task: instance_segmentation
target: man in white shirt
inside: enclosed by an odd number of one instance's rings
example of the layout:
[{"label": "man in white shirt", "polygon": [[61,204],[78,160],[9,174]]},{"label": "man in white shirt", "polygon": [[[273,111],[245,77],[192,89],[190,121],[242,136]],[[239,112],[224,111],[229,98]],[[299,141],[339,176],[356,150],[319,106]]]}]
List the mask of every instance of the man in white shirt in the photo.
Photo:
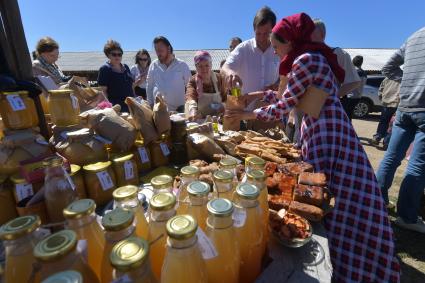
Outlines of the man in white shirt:
[{"label": "man in white shirt", "polygon": [[149,68],[147,78],[147,99],[151,107],[155,102],[155,97],[158,95],[162,95],[165,99],[169,111],[183,110],[185,99],[185,88],[191,76],[190,70],[187,64],[174,56],[172,47],[168,39],[162,36],[158,36],[153,41],[155,50],[158,58],[152,62]]}]

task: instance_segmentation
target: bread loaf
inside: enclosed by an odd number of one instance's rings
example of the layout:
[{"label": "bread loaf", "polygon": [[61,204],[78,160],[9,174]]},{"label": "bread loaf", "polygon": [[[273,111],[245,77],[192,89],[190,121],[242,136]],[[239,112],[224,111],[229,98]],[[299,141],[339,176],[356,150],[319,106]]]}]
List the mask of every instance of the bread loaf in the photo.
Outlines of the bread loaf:
[{"label": "bread loaf", "polygon": [[323,193],[323,189],[321,187],[304,185],[302,184],[298,184],[296,185],[295,186],[293,196],[294,196],[294,200],[300,202],[313,205],[320,207],[323,203],[324,197]]},{"label": "bread loaf", "polygon": [[322,186],[320,187],[326,186],[327,182],[326,179],[326,175],[322,173],[317,173],[303,172],[299,174],[298,183],[301,184],[315,186]]},{"label": "bread loaf", "polygon": [[324,214],[323,210],[315,206],[298,202],[296,201],[292,201],[289,207],[289,211],[305,218],[312,221],[319,221],[323,218]]}]

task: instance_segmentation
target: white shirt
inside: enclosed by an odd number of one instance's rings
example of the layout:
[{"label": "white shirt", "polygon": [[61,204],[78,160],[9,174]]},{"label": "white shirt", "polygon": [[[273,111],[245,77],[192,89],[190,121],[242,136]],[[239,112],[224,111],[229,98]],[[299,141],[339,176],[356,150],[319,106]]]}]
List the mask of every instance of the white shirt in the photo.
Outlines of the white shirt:
[{"label": "white shirt", "polygon": [[[133,65],[130,70],[131,73],[134,81],[136,81],[141,75],[138,65],[136,64],[137,65]],[[146,88],[146,79],[144,82],[138,85],[141,88]]]},{"label": "white shirt", "polygon": [[226,60],[226,63],[230,69],[234,71],[242,80],[242,93],[245,94],[251,92],[264,90],[263,89],[267,86],[271,85],[277,82],[279,77],[278,73],[280,60],[278,56],[274,54],[274,50],[271,46],[264,52],[257,47],[255,37],[239,44],[230,54]]},{"label": "white shirt", "polygon": [[185,104],[185,88],[191,76],[190,70],[187,64],[182,60],[175,58],[168,67],[157,59],[152,62],[149,68],[147,78],[147,100],[151,106],[154,104],[156,95],[160,94],[165,98],[169,111],[175,111],[177,107],[181,106]]},{"label": "white shirt", "polygon": [[361,80],[359,76],[356,69],[352,62],[350,55],[347,52],[340,48],[336,48],[332,51],[337,57],[338,64],[343,68],[345,72],[345,76],[343,84],[345,84],[362,81]]}]

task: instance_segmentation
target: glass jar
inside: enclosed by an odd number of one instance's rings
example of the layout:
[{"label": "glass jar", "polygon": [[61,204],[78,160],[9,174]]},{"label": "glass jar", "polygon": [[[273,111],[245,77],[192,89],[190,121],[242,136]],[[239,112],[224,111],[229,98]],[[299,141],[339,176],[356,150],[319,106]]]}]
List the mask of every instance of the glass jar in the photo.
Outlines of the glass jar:
[{"label": "glass jar", "polygon": [[99,282],[99,280],[94,272],[87,264],[80,253],[77,250],[77,236],[75,232],[71,230],[62,230],[43,239],[36,245],[33,252],[34,256],[41,265],[41,269],[39,273],[42,281],[50,276],[58,272],[68,270],[74,270],[80,273],[83,278],[83,282]]},{"label": "glass jar", "polygon": [[206,226],[206,221],[208,214],[207,208],[206,206],[208,202],[208,198],[210,191],[210,187],[207,183],[200,181],[194,181],[187,186],[187,190],[189,197],[190,203],[185,214],[188,214],[194,217],[198,224],[201,229],[205,230]]},{"label": "glass jar", "polygon": [[237,176],[236,168],[238,164],[236,160],[237,159],[231,158],[224,158],[219,161],[220,169],[225,170],[231,171],[234,175],[235,176]]},{"label": "glass jar", "polygon": [[[149,244],[144,238],[131,237],[117,243],[112,250],[110,257],[111,264],[114,268],[114,278],[119,282],[146,283],[157,283],[151,271],[149,259]],[[120,278],[123,281],[119,281]]]},{"label": "glass jar", "polygon": [[167,175],[160,175],[151,179],[151,184],[153,188],[154,194],[154,195],[159,193],[166,192],[173,193],[173,179],[171,176]]},{"label": "glass jar", "polygon": [[36,230],[40,227],[41,223],[39,216],[31,215],[33,216],[25,216],[16,218],[12,220],[0,227],[0,239],[4,241],[3,243],[5,248],[5,270],[4,274],[5,282],[29,282],[33,269],[33,265],[35,261],[33,254],[33,249],[39,240],[37,236]]},{"label": "glass jar", "polygon": [[124,210],[120,208],[117,208],[105,214],[102,219],[102,224],[105,230],[105,245],[101,261],[101,282],[110,282],[112,278],[113,269],[110,263],[110,254],[114,245],[119,242],[133,235],[135,231],[134,220],[134,213],[129,210]]},{"label": "glass jar", "polygon": [[63,213],[67,223],[66,225],[67,229],[73,230],[77,234],[78,240],[85,241],[84,245],[87,250],[87,262],[96,274],[98,278],[100,278],[101,272],[101,261],[99,260],[102,256],[105,243],[102,229],[96,219],[96,215],[95,211],[96,205],[94,201],[90,199],[82,199],[74,202],[64,209]]},{"label": "glass jar", "polygon": [[237,240],[239,245],[240,257],[240,270],[239,277],[240,282],[254,282],[261,272],[261,263],[263,255],[263,237],[264,237],[263,233],[262,212],[257,199],[260,193],[258,187],[246,183],[242,183],[236,189],[235,210],[233,214],[233,217]]},{"label": "glass jar", "polygon": [[63,222],[65,219],[63,215],[63,210],[70,204],[78,198],[75,186],[72,181],[66,170],[62,167],[63,159],[59,157],[52,157],[44,160],[43,164],[45,167],[44,195],[48,216],[51,222],[56,223]]},{"label": "glass jar", "polygon": [[38,183],[32,184],[27,182],[25,178],[19,173],[14,173],[10,178],[13,184],[13,192],[15,199],[16,203],[18,203],[22,200],[28,197],[32,196],[41,189],[42,185],[42,183]]},{"label": "glass jar", "polygon": [[136,222],[136,230],[135,232],[138,237],[142,237],[143,239],[147,239],[148,235],[148,224],[146,218],[144,214],[144,210],[138,199],[138,194],[139,190],[137,186],[129,185],[127,186],[120,187],[113,191],[114,207],[118,207],[124,209],[128,209],[133,211],[135,216]]},{"label": "glass jar", "polygon": [[90,189],[88,191],[88,196],[101,206],[106,204],[112,200],[112,195],[113,191],[116,187],[116,182],[115,175],[111,166],[111,161],[105,162],[100,162],[83,166],[85,187]]},{"label": "glass jar", "polygon": [[51,119],[53,124],[57,126],[71,126],[76,125],[80,123],[79,115],[80,111],[78,100],[72,93],[74,91],[67,89],[60,90],[53,90],[49,91],[48,104],[48,108],[51,115]]},{"label": "glass jar", "polygon": [[196,221],[191,215],[179,215],[172,218],[167,222],[166,226],[167,236],[168,234],[166,253],[162,269],[161,282],[164,283],[197,283],[208,282],[206,266],[201,254],[198,244],[198,239],[196,235],[198,226]]},{"label": "glass jar", "polygon": [[223,170],[218,170],[213,173],[214,187],[214,191],[215,197],[220,198],[225,198],[230,200],[231,201],[233,200],[234,184],[234,175],[231,171]]},{"label": "glass jar", "polygon": [[87,195],[84,183],[84,179],[82,171],[80,166],[75,164],[71,164],[70,166],[70,170],[71,169],[69,174],[76,188],[77,194],[79,199],[83,199],[87,198]]},{"label": "glass jar", "polygon": [[127,154],[123,155],[116,156],[113,160],[113,166],[117,182],[117,186],[121,186],[130,185],[138,186],[140,184],[139,180],[139,176],[136,162],[133,154]]},{"label": "glass jar", "polygon": [[29,96],[27,91],[17,91],[15,92],[5,92],[1,93],[0,98],[0,113],[4,124],[6,128],[13,130],[17,130],[30,128],[38,126],[38,118],[34,102]]},{"label": "glass jar", "polygon": [[135,141],[134,151],[133,151],[139,172],[142,173],[148,172],[151,168],[151,158],[149,149],[144,145],[144,139],[140,139]]},{"label": "glass jar", "polygon": [[171,193],[166,193],[160,193],[153,196],[150,201],[150,210],[149,229],[148,242],[151,243],[150,250],[150,259],[152,268],[155,278],[159,281],[161,277],[161,270],[163,263],[165,254],[166,236],[166,222],[176,214],[175,207],[176,201],[176,197]]},{"label": "glass jar", "polygon": [[247,173],[251,170],[264,170],[265,165],[266,163],[264,159],[257,157],[247,157],[245,160],[245,170]]},{"label": "glass jar", "polygon": [[179,214],[185,213],[186,210],[189,205],[189,198],[186,189],[189,183],[193,182],[198,180],[200,175],[200,171],[198,167],[194,166],[184,166],[186,167],[182,167],[180,171],[180,175],[181,179],[178,194],[178,207],[177,209]]},{"label": "glass jar", "polygon": [[158,141],[154,141],[150,143],[149,148],[150,149],[152,166],[154,168],[168,165],[170,161],[169,159],[170,155],[170,145],[165,135],[162,135],[161,139]]},{"label": "glass jar", "polygon": [[83,283],[83,279],[81,273],[73,270],[66,270],[68,271],[59,272],[50,276],[46,279],[41,282],[43,283]]},{"label": "glass jar", "polygon": [[216,255],[204,260],[205,261],[208,273],[208,282],[213,283],[223,283],[221,282],[235,283],[239,282],[239,273],[240,257],[238,243],[236,239],[235,231],[233,224],[232,214],[234,210],[233,203],[227,199],[218,198],[209,201],[207,205],[208,213],[206,233],[207,236],[211,241],[216,251]]},{"label": "glass jar", "polygon": [[15,206],[15,201],[12,190],[12,186],[10,184],[7,180],[7,176],[3,175],[0,175],[0,205],[1,209],[0,218],[0,225],[2,225],[7,222],[17,217],[18,215]]}]

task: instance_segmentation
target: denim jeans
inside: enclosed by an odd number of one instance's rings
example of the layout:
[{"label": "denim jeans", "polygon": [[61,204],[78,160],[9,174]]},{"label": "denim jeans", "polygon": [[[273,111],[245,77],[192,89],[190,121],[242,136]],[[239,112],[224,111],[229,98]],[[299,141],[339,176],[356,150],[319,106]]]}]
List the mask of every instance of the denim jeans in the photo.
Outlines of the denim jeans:
[{"label": "denim jeans", "polygon": [[405,172],[403,180],[400,186],[400,190],[397,205],[397,211],[399,216],[407,223],[416,223],[420,206],[420,201],[424,192],[425,184],[425,112],[403,112],[399,110],[396,113],[396,118],[392,129],[392,133],[388,148],[380,165],[377,174],[378,183],[385,201],[388,203],[388,191],[393,181],[394,175],[401,162],[405,157],[407,151],[412,141],[414,142],[412,153]]},{"label": "denim jeans", "polygon": [[387,136],[387,132],[389,125],[391,119],[395,112],[396,112],[397,108],[393,107],[383,107],[381,113],[381,115],[379,123],[377,129],[376,136],[377,136],[381,139],[386,137]]}]

